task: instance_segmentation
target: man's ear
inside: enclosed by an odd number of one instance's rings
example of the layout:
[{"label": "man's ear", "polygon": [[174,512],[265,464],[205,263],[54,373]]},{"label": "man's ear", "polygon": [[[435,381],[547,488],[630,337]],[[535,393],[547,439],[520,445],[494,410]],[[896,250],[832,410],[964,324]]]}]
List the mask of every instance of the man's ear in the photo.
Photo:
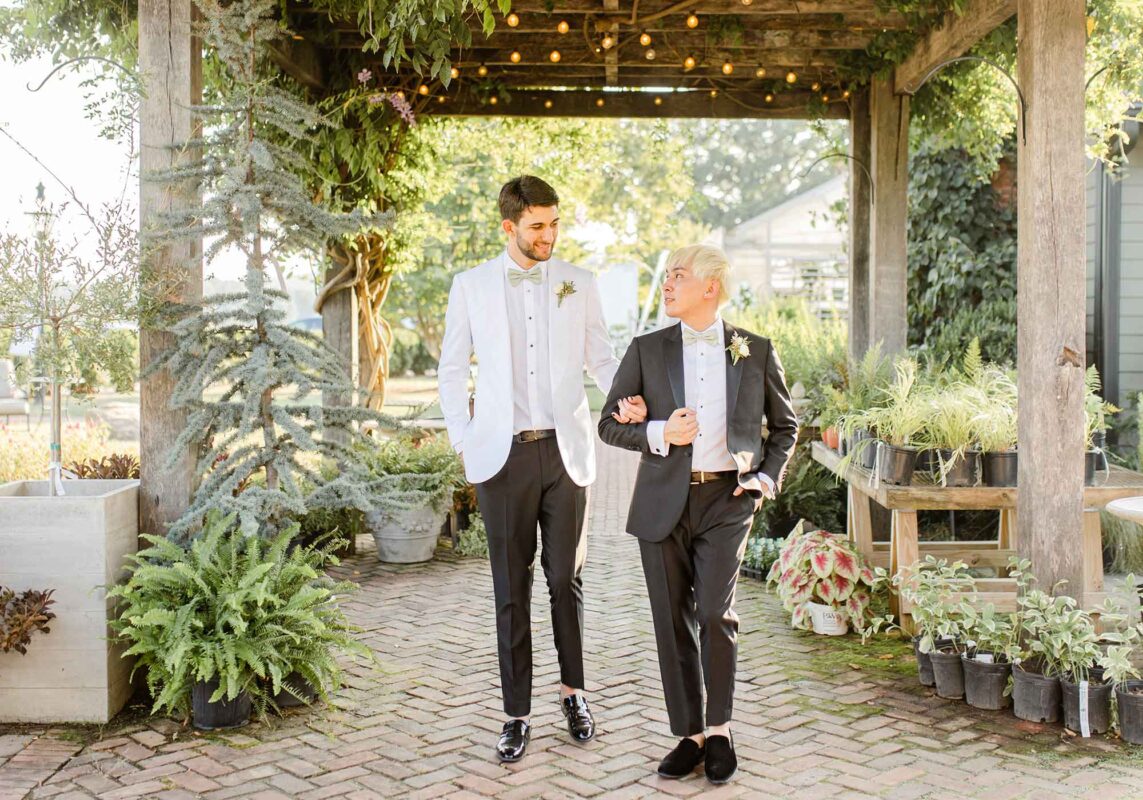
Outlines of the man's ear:
[{"label": "man's ear", "polygon": [[505,219],[501,222],[502,231],[510,235],[514,234],[515,224],[511,220]]},{"label": "man's ear", "polygon": [[720,289],[720,283],[717,279],[713,279],[709,281],[704,293],[704,297],[718,296]]}]

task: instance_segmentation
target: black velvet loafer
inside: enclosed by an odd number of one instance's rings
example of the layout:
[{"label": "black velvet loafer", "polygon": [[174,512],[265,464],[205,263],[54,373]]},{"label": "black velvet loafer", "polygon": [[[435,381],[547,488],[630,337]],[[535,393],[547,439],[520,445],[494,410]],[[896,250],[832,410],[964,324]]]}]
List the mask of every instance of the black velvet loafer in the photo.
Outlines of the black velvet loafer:
[{"label": "black velvet loafer", "polygon": [[683,738],[679,743],[660,763],[657,770],[657,774],[665,778],[676,779],[685,777],[691,774],[699,764],[703,762],[706,751],[705,747],[699,745],[693,740],[689,738]]},{"label": "black velvet loafer", "polygon": [[706,747],[705,768],[706,775],[709,781],[714,784],[725,784],[733,777],[737,770],[737,760],[733,745],[732,739],[725,736],[716,735],[707,737]]}]

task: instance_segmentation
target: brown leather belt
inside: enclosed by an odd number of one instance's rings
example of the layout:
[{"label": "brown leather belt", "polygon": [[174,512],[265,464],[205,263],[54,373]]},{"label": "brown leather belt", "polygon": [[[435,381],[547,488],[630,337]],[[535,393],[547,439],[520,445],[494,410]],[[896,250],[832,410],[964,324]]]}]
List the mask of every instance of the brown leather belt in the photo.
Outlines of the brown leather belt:
[{"label": "brown leather belt", "polygon": [[690,472],[690,484],[702,484],[710,482],[729,479],[737,476],[737,471],[732,470],[714,472],[694,471]]},{"label": "brown leather belt", "polygon": [[545,429],[543,430],[527,430],[513,435],[513,441],[520,443],[527,443],[555,437],[557,432],[553,429]]}]

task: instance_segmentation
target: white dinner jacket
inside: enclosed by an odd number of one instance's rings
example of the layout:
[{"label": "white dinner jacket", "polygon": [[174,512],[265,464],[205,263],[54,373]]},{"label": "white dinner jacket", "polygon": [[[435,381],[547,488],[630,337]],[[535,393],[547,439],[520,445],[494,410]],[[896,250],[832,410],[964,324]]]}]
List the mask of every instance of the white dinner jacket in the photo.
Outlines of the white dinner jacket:
[{"label": "white dinner jacket", "polygon": [[[508,287],[506,272],[510,258],[506,250],[499,256],[455,276],[450,293],[438,375],[440,403],[451,443],[458,452],[463,452],[466,476],[473,484],[495,477],[507,460],[513,437],[513,375],[506,295]],[[604,394],[608,393],[618,366],[604,320],[595,274],[554,258],[546,263],[548,286],[549,362],[558,445],[567,473],[577,485],[586,486],[595,480],[595,434],[583,381],[584,366]],[[468,388],[470,358],[475,351],[478,364],[473,417],[469,417]],[[573,284],[575,291],[559,303],[556,290],[567,281]]]}]

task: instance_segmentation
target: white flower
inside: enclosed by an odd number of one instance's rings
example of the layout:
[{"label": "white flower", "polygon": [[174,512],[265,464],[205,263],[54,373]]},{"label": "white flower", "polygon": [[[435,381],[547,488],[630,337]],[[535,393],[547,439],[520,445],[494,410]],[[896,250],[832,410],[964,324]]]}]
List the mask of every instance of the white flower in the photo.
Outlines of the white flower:
[{"label": "white flower", "polygon": [[728,345],[727,350],[731,355],[733,364],[737,364],[739,360],[750,356],[749,341],[747,338],[737,333],[733,333],[730,344]]}]

